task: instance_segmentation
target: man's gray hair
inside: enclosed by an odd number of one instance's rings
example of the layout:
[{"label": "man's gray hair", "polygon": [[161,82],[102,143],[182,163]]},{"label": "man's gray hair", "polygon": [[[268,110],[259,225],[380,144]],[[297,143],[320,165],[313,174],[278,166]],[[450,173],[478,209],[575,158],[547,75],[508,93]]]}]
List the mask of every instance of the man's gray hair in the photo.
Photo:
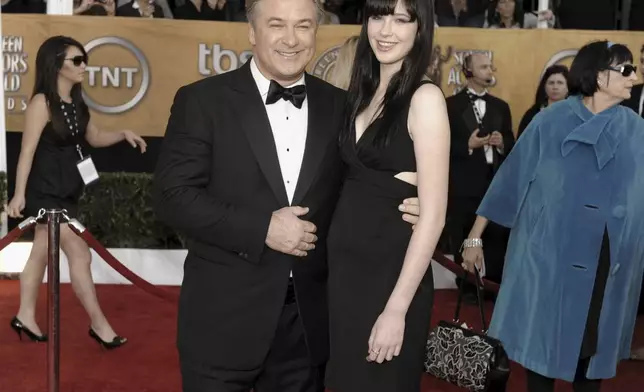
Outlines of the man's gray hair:
[{"label": "man's gray hair", "polygon": [[[252,24],[254,21],[254,15],[255,9],[257,5],[261,0],[246,0],[245,4],[246,14],[247,21]],[[319,24],[323,17],[325,12],[323,8],[320,0],[310,0],[315,4],[317,12],[317,21]]]}]

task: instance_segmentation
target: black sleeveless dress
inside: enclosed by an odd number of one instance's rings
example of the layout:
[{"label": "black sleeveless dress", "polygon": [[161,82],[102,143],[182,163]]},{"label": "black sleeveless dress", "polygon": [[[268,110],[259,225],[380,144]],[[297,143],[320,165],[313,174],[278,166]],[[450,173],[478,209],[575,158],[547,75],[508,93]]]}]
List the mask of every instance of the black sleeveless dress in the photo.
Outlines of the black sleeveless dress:
[{"label": "black sleeveless dress", "polygon": [[[412,141],[405,127],[395,133],[388,146],[381,148],[374,147],[371,142],[382,121],[378,118],[365,131],[359,141],[355,144],[355,132],[351,132],[354,138],[341,145],[343,159],[348,167],[348,171],[327,239],[329,271],[330,357],[326,373],[326,386],[334,392],[416,392],[420,390],[426,342],[429,331],[433,300],[433,277],[430,265],[407,312],[403,344],[400,355],[389,362],[367,362],[368,342],[372,328],[385,306],[398,280],[412,232],[412,226],[403,220],[398,207],[405,198],[417,197],[417,187],[393,177],[400,172],[416,172],[416,162]],[[402,125],[407,123],[407,113],[401,114]]]},{"label": "black sleeveless dress", "polygon": [[[34,155],[32,166],[28,179],[25,198],[26,205],[22,216],[37,216],[39,209],[43,208],[48,209],[58,208],[67,210],[70,217],[75,218],[78,213],[78,202],[83,190],[84,184],[76,165],[80,158],[76,149],[76,144],[80,143],[85,155],[87,151],[87,144],[85,140],[85,136],[88,120],[78,124],[79,134],[75,137],[69,127],[63,135],[55,131],[51,122],[47,123],[42,133]],[[72,105],[62,102],[62,109],[68,113],[73,113]]]}]

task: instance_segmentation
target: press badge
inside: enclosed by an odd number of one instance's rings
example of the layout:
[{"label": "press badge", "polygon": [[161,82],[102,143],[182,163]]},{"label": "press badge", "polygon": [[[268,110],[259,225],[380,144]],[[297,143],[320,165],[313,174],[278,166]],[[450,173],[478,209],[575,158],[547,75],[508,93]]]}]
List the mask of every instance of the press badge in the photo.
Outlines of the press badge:
[{"label": "press badge", "polygon": [[92,159],[91,160],[91,156],[86,156],[77,163],[77,167],[80,174],[85,184],[88,185],[98,180],[99,176]]}]

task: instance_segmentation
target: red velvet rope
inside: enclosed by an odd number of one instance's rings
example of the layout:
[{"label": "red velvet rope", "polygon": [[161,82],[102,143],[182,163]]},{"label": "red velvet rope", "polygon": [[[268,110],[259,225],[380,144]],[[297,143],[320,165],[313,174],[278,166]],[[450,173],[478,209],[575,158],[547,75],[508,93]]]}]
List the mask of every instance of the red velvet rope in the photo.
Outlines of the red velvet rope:
[{"label": "red velvet rope", "polygon": [[136,286],[150,294],[170,302],[176,303],[178,299],[177,295],[157,287],[141,278],[125,266],[117,259],[84,227],[75,219],[71,219],[68,224],[69,228],[84,240],[104,260],[116,271]]},{"label": "red velvet rope", "polygon": [[0,252],[6,247],[21,237],[24,233],[26,231],[36,224],[37,222],[36,218],[30,217],[22,222],[15,228],[11,231],[4,237],[0,239]]},{"label": "red velvet rope", "polygon": [[[179,300],[176,295],[167,291],[161,289],[144,280],[126,267],[117,259],[79,222],[75,219],[69,219],[68,227],[85,241],[93,249],[116,271],[136,286],[150,294],[171,302],[175,303]],[[18,239],[30,228],[38,222],[36,218],[31,217],[26,219],[17,227],[10,232],[4,237],[0,239],[0,251],[10,244]],[[464,269],[453,261],[448,258],[440,252],[436,251],[432,259],[459,277],[464,275]],[[483,289],[491,292],[498,293],[500,285],[484,278],[482,279]],[[475,277],[471,274],[467,274],[466,279],[472,283],[475,283]]]}]

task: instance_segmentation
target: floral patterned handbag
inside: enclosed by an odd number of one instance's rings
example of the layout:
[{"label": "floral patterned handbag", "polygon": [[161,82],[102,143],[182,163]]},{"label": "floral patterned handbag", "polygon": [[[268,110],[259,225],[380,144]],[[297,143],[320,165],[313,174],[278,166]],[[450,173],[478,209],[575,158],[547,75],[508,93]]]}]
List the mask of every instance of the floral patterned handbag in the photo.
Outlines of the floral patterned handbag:
[{"label": "floral patterned handbag", "polygon": [[510,374],[510,361],[500,341],[487,336],[487,328],[484,315],[482,296],[478,271],[476,271],[476,282],[477,300],[480,312],[483,329],[481,333],[460,325],[459,318],[464,286],[467,276],[467,270],[461,282],[454,320],[451,322],[442,320],[431,332],[428,339],[425,362],[425,369],[426,373],[473,392],[494,391],[504,391]]}]

